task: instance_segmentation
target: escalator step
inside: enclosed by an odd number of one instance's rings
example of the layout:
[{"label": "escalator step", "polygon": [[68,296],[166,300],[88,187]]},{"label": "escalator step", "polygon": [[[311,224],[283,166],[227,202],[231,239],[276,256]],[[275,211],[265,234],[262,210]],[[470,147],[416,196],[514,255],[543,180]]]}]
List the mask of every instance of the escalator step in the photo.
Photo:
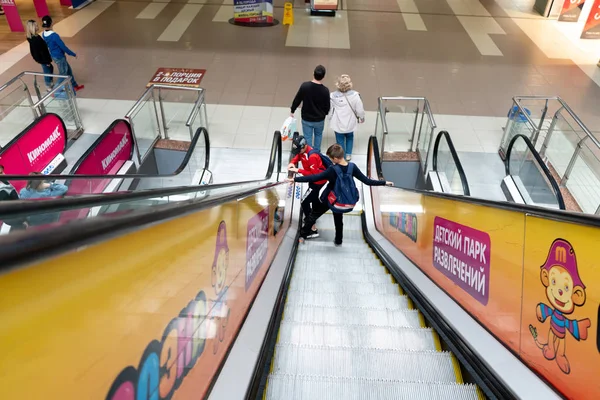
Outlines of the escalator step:
[{"label": "escalator step", "polygon": [[420,350],[437,350],[431,328],[397,328],[346,325],[342,326],[334,326],[318,324],[301,324],[284,320],[281,324],[278,338],[279,344],[309,345],[339,347],[358,347],[368,349]]},{"label": "escalator step", "polygon": [[391,282],[379,283],[347,282],[294,279],[291,283],[288,290],[291,291],[317,292],[324,293],[337,293],[360,294],[399,294],[399,286]]},{"label": "escalator step", "polygon": [[366,308],[388,310],[409,309],[407,297],[399,294],[375,294],[367,296],[353,293],[328,293],[308,292],[292,291],[288,293],[286,303],[286,309],[299,305],[309,305],[325,307],[338,307],[350,305]]},{"label": "escalator step", "polygon": [[399,351],[363,349],[359,348],[333,348],[314,346],[285,345],[276,345],[272,373],[308,376],[379,379],[401,381],[440,382],[456,383],[456,375],[454,369],[452,357],[449,352],[423,351]]},{"label": "escalator step", "polygon": [[332,263],[343,264],[344,260],[357,259],[355,258],[364,259],[377,260],[374,254],[367,248],[358,247],[352,248],[342,246],[340,247],[335,247],[332,242],[332,247],[311,247],[309,240],[302,245],[298,246],[298,258],[306,255],[312,260],[319,260],[319,262],[331,264]]},{"label": "escalator step", "polygon": [[316,377],[275,374],[269,377],[266,389],[266,400],[285,400],[307,399],[334,400],[433,400],[479,400],[476,386],[450,383],[403,382],[354,378]]},{"label": "escalator step", "polygon": [[301,269],[294,268],[292,279],[320,280],[325,281],[337,280],[343,282],[368,282],[375,283],[392,282],[391,275],[371,274],[353,275],[355,274],[342,274],[334,272],[318,271],[304,271]]},{"label": "escalator step", "polygon": [[327,308],[308,306],[297,306],[286,310],[283,317],[285,321],[301,323],[332,325],[350,325],[380,327],[420,327],[419,311],[415,310],[380,310],[364,309],[352,307],[335,307]]},{"label": "escalator step", "polygon": [[338,252],[349,253],[353,254],[358,253],[366,253],[370,254],[374,256],[374,254],[370,248],[363,242],[354,241],[350,242],[346,241],[344,242],[347,246],[346,250],[343,246],[337,248],[333,242],[333,237],[330,241],[320,237],[315,240],[310,239],[306,241],[304,247],[313,251],[328,251],[332,250]]},{"label": "escalator step", "polygon": [[357,266],[374,267],[372,266],[382,267],[381,263],[374,256],[369,258],[347,258],[337,257],[333,259],[322,256],[315,259],[315,256],[307,254],[301,254],[299,253],[296,259],[294,269],[302,269],[307,266],[314,267],[314,269],[319,270],[318,266],[334,266],[338,267],[345,266]]}]

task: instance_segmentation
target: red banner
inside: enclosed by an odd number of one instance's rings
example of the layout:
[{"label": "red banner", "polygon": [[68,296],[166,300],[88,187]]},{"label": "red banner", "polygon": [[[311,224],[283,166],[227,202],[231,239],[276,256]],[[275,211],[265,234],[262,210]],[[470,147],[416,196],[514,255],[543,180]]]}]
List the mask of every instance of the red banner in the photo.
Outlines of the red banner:
[{"label": "red banner", "polygon": [[[61,118],[55,114],[46,114],[38,119],[10,142],[6,145],[4,149],[0,154],[0,163],[4,166],[6,174],[19,175],[27,175],[32,172],[40,172],[46,174],[52,173],[56,166],[54,160],[60,160],[59,163],[65,159],[61,154],[65,152],[67,141],[67,134],[65,125]],[[18,191],[25,186],[26,182],[22,181],[11,182]]]},{"label": "red banner", "polygon": [[159,68],[152,77],[150,81],[147,85],[147,88],[153,84],[156,84],[174,86],[182,86],[199,88],[202,79],[206,73],[205,69],[172,68],[171,68]]},{"label": "red banner", "polygon": [[584,6],[585,0],[565,0],[558,20],[566,22],[577,22]]},{"label": "red banner", "polygon": [[8,23],[9,27],[12,32],[24,32],[25,30],[20,17],[16,4],[14,0],[0,0],[0,5],[4,9],[6,19]]},{"label": "red banner", "polygon": [[586,39],[600,39],[600,0],[594,0],[594,2],[589,15],[586,22],[582,33],[581,38]]}]

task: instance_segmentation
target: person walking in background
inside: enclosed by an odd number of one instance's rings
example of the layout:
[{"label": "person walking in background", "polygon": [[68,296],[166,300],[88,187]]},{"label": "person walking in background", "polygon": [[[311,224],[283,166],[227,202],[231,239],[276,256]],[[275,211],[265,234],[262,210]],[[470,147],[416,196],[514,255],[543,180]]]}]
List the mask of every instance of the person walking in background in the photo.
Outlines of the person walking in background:
[{"label": "person walking in background", "polygon": [[[43,74],[53,74],[54,69],[52,63],[52,59],[46,43],[38,33],[39,30],[37,22],[33,20],[27,21],[26,34],[30,49],[30,53],[33,59],[42,66]],[[44,76],[45,85],[49,92],[53,86],[53,78],[48,76]]]},{"label": "person walking in background", "polygon": [[[72,80],[72,84],[75,91],[81,90],[85,87],[77,83],[73,75],[71,67],[66,58],[67,54],[73,57],[77,57],[77,55],[66,46],[58,34],[51,29],[53,24],[52,20],[50,16],[44,16],[42,19],[42,26],[44,29],[42,36],[48,47],[51,57],[57,65],[60,75],[70,76]],[[57,84],[61,83],[60,79]]]},{"label": "person walking in background", "polygon": [[363,123],[365,119],[365,113],[363,103],[359,93],[353,89],[353,85],[349,75],[341,75],[336,82],[337,91],[331,93],[331,110],[329,115],[330,121],[330,126],[335,133],[336,141],[343,149],[348,161],[352,158],[354,135],[359,123]]},{"label": "person walking in background", "polygon": [[322,136],[324,129],[325,119],[330,110],[329,90],[322,82],[326,74],[325,66],[319,65],[315,68],[312,81],[302,83],[293,101],[291,108],[291,116],[293,117],[296,110],[302,102],[301,114],[303,135],[306,139],[308,144],[319,152],[321,151]]}]

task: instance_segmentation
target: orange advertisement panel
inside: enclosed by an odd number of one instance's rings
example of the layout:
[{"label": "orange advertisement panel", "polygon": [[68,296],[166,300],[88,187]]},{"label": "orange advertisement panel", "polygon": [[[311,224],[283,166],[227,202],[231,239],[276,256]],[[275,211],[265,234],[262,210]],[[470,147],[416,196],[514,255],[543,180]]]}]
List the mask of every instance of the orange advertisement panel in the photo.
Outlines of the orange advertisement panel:
[{"label": "orange advertisement panel", "polygon": [[281,185],[267,192],[164,222],[111,240],[85,247],[38,264],[10,271],[0,277],[0,287],[3,294],[0,300],[0,346],[3,356],[0,360],[0,370],[4,399],[82,399],[103,398],[107,400],[174,399],[202,398],[225,356],[262,281],[289,224],[290,192],[287,186]]},{"label": "orange advertisement panel", "polygon": [[600,240],[598,229],[569,223],[547,220],[533,216],[527,216],[525,242],[523,306],[521,332],[521,358],[528,360],[530,366],[551,382],[570,399],[600,398],[600,343],[598,335],[599,325],[598,317],[600,298],[600,260],[597,253]]},{"label": "orange advertisement panel", "polygon": [[586,39],[600,39],[600,0],[594,0],[592,7],[588,16],[581,35],[581,38]]},{"label": "orange advertisement panel", "polygon": [[412,192],[386,188],[372,188],[378,191],[385,236],[406,255],[441,288],[457,301],[467,311],[489,329],[516,353],[519,349],[520,327],[520,298],[522,267],[524,216],[519,213],[427,196]]}]

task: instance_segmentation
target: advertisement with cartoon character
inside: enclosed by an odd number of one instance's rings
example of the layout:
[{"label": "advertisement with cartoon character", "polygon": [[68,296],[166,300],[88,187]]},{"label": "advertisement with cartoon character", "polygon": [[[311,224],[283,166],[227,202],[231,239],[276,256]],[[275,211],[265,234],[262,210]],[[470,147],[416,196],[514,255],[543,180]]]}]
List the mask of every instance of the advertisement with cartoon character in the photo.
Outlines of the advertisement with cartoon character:
[{"label": "advertisement with cartoon character", "polygon": [[213,301],[211,313],[212,328],[214,333],[213,348],[213,353],[216,354],[220,343],[224,341],[226,328],[229,320],[230,310],[227,305],[227,293],[229,288],[226,285],[227,272],[229,265],[229,248],[227,242],[226,224],[224,220],[219,225],[216,241],[215,251],[211,274],[211,284],[214,289],[216,297]]},{"label": "advertisement with cartoon character", "polygon": [[523,294],[520,357],[529,361],[530,365],[567,397],[575,399],[597,398],[600,391],[600,353],[597,346],[598,334],[598,315],[600,292],[597,286],[600,282],[600,264],[597,253],[599,241],[597,229],[571,223],[548,220],[532,216],[527,216],[525,240]]},{"label": "advertisement with cartoon character", "polygon": [[541,267],[540,279],[544,287],[549,305],[542,302],[537,305],[536,310],[537,319],[543,323],[548,319],[550,327],[548,332],[547,339],[543,339],[538,335],[536,326],[530,325],[530,330],[537,346],[541,349],[545,358],[549,360],[555,360],[562,373],[570,374],[571,368],[566,353],[567,331],[575,341],[586,340],[591,322],[589,318],[578,320],[568,318],[576,308],[584,305],[586,298],[586,289],[579,275],[575,252],[570,243],[562,239],[556,239],[552,245],[545,263]]}]

